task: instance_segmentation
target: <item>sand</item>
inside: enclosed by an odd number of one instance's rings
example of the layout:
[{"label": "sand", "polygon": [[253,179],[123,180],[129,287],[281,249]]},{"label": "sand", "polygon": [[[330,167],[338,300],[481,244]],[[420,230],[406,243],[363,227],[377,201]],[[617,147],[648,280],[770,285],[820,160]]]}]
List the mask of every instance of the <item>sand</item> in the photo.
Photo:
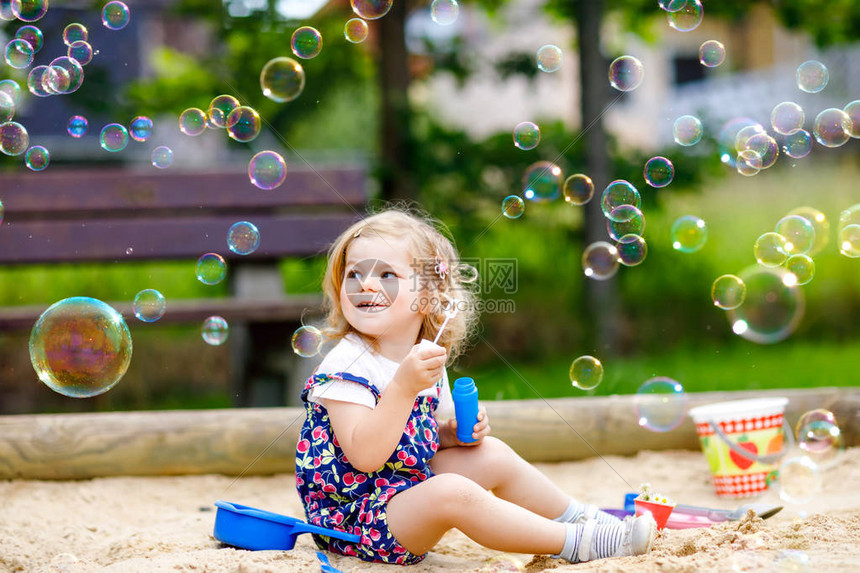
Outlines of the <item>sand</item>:
[{"label": "sand", "polygon": [[[299,517],[303,516],[291,473],[268,477],[183,476],[151,478],[128,477],[59,482],[39,481],[7,481],[0,484],[0,572],[46,573],[101,571],[115,573],[182,572],[235,573],[315,572],[321,571],[316,549],[309,535],[300,536],[294,550],[253,552],[223,547],[211,536],[215,517],[213,501],[222,499]],[[686,572],[717,571],[860,571],[860,448],[851,448],[824,475],[823,489],[806,504],[786,504],[784,511],[765,521],[753,517],[704,529],[664,530],[650,555],[612,559],[574,565],[545,556],[509,555],[483,548],[455,530],[449,532],[421,564],[405,569],[399,566],[366,563],[353,558],[328,555],[332,565],[344,572],[509,571],[520,562],[523,571]],[[700,452],[675,451],[671,452],[643,452],[634,457],[609,457],[557,464],[539,464],[540,468],[574,497],[606,507],[621,507],[624,493],[644,482],[681,503],[728,508],[737,507],[742,501],[716,498],[704,458]],[[781,504],[776,486],[753,501]]]}]

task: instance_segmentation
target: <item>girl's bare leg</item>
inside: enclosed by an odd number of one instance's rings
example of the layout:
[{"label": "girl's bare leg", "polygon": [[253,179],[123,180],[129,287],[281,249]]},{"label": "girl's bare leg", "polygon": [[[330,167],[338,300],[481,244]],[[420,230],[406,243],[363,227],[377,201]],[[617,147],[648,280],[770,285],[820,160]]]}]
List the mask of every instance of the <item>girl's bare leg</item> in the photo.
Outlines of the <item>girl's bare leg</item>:
[{"label": "girl's bare leg", "polygon": [[485,489],[492,491],[496,496],[525,508],[546,518],[553,519],[561,515],[569,505],[571,498],[535,467],[524,460],[505,443],[491,436],[484,438],[480,445],[472,447],[451,447],[437,452],[429,464],[435,474],[453,473],[467,477]]},{"label": "girl's bare leg", "polygon": [[520,553],[545,554],[559,554],[564,546],[566,531],[565,525],[540,516],[525,508],[495,496],[470,478],[454,473],[442,473],[395,495],[388,503],[387,516],[389,529],[399,543],[414,554],[423,554],[433,548],[445,532],[455,527],[477,543],[495,550]]}]

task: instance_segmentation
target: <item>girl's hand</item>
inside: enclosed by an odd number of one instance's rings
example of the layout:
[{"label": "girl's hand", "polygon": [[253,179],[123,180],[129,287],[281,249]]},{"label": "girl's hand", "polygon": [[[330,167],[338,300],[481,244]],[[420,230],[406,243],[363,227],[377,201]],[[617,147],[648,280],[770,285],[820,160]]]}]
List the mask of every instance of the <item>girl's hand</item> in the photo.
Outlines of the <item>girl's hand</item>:
[{"label": "girl's hand", "polygon": [[473,427],[472,437],[476,440],[473,442],[465,443],[456,438],[457,423],[455,418],[451,418],[448,423],[451,437],[453,437],[453,445],[466,446],[475,446],[480,444],[483,438],[490,434],[490,427],[485,407],[479,404],[479,410],[477,418],[477,422]]},{"label": "girl's hand", "polygon": [[447,358],[447,352],[444,347],[427,342],[413,346],[398,368],[392,381],[411,393],[416,395],[421,391],[434,385],[443,377],[444,369]]}]

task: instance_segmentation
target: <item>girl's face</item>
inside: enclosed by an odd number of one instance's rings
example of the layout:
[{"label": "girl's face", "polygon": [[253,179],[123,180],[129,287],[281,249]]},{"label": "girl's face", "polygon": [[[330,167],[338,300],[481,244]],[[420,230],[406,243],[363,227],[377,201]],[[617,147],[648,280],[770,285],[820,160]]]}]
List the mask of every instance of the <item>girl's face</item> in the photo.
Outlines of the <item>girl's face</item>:
[{"label": "girl's face", "polygon": [[406,240],[371,236],[356,238],[347,249],[344,275],[340,293],[340,303],[343,314],[347,321],[357,332],[380,341],[390,341],[402,345],[410,345],[416,343],[423,319],[419,301],[421,283],[419,279],[421,269],[417,268]]}]

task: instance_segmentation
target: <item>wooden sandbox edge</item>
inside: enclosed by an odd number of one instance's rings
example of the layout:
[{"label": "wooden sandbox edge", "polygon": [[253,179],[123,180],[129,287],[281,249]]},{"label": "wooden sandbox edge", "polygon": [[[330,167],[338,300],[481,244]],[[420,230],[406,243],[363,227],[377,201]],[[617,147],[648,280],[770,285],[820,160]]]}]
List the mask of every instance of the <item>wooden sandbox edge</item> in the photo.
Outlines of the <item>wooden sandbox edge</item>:
[{"label": "wooden sandbox edge", "polygon": [[[271,408],[22,415],[0,416],[0,479],[51,479],[62,480],[125,475],[150,476],[205,474],[246,475],[267,475],[294,471],[295,444],[304,418],[303,408]],[[633,395],[616,396],[485,402],[493,434],[531,462],[560,462],[607,455],[632,455],[641,450],[700,449],[693,422],[687,416],[677,428],[660,434],[638,426]],[[860,388],[816,388],[806,389],[689,393],[687,407],[730,400],[782,396],[789,398],[785,416],[792,425],[804,411],[822,407],[835,413],[848,446],[860,444]]]}]

